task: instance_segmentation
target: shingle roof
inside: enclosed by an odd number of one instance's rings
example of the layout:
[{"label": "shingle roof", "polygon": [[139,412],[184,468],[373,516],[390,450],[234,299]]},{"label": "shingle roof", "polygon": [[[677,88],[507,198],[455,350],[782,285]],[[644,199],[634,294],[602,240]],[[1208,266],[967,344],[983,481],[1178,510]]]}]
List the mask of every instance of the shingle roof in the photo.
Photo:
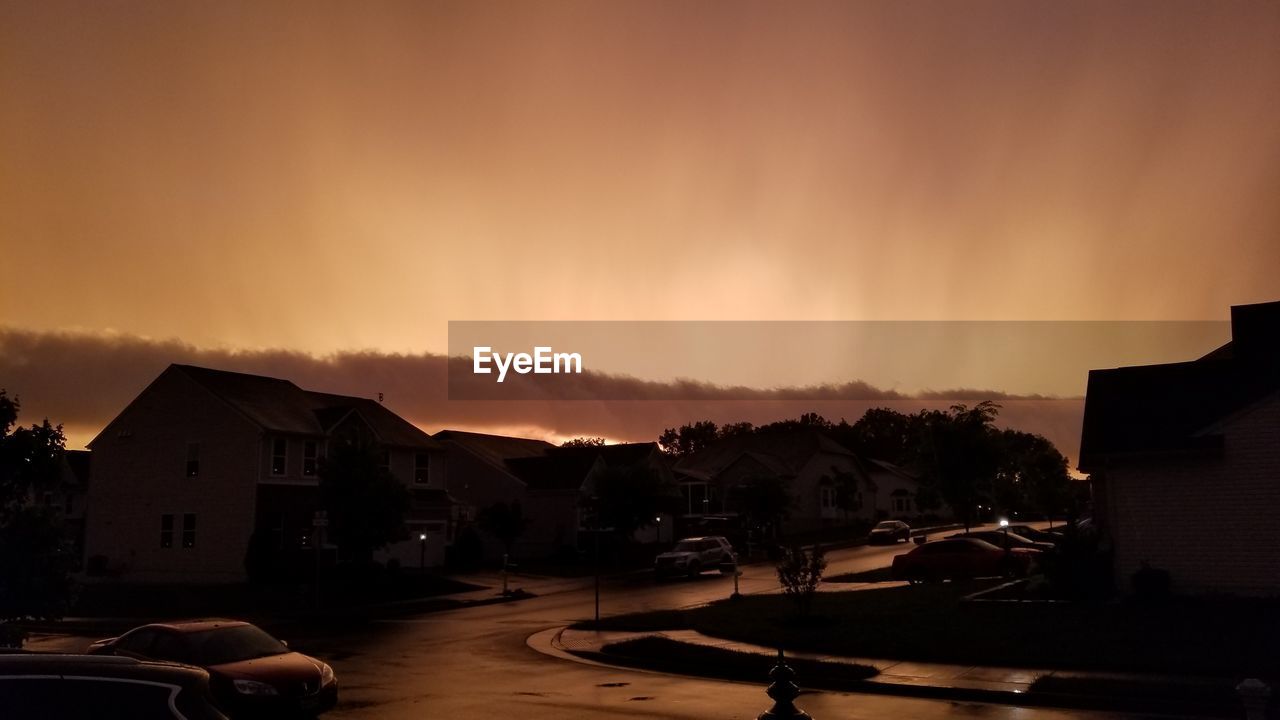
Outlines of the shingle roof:
[{"label": "shingle roof", "polygon": [[338,422],[354,412],[367,423],[381,443],[397,447],[430,448],[439,447],[429,435],[372,399],[303,390],[290,381],[270,377],[185,365],[174,364],[169,368],[183,373],[232,406],[264,430],[274,432],[323,436]]},{"label": "shingle roof", "polygon": [[556,446],[542,440],[453,430],[442,430],[432,436],[434,440],[455,446],[492,465],[507,471],[506,461],[513,458],[534,457],[541,456]]},{"label": "shingle roof", "polygon": [[576,490],[582,487],[589,473],[600,459],[599,454],[563,453],[538,457],[516,458],[508,460],[506,464],[517,477],[533,490]]},{"label": "shingle roof", "polygon": [[1232,307],[1232,341],[1195,361],[1090,371],[1081,441],[1079,468],[1087,473],[1096,470],[1106,458],[1221,448],[1221,438],[1210,426],[1280,390],[1280,302]]},{"label": "shingle roof", "polygon": [[778,431],[751,433],[722,439],[677,463],[674,471],[698,477],[705,477],[717,474],[744,455],[751,454],[755,459],[768,458],[769,464],[780,472],[798,473],[813,456],[820,452],[842,455],[854,456],[853,452],[840,445],[816,429],[801,428]]}]

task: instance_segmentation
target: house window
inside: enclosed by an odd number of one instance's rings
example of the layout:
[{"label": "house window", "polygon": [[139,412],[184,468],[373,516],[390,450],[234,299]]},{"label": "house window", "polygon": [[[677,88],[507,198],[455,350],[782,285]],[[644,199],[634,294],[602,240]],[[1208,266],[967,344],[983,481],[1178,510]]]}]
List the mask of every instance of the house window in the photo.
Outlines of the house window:
[{"label": "house window", "polygon": [[684,483],[682,487],[682,492],[685,496],[687,514],[693,515],[710,513],[711,493],[707,483]]},{"label": "house window", "polygon": [[390,451],[387,449],[381,449],[379,456],[379,465],[380,469],[389,471],[391,463],[390,456]]},{"label": "house window", "polygon": [[820,505],[823,510],[834,510],[837,506],[836,497],[837,493],[835,488],[830,486],[822,486],[820,489]]},{"label": "house window", "polygon": [[160,526],[160,548],[170,548],[173,546],[174,524],[174,516],[171,514],[162,514]]},{"label": "house window", "polygon": [[430,458],[430,453],[417,453],[415,456],[414,477],[414,484],[429,484]]},{"label": "house window", "polygon": [[197,442],[192,442],[187,444],[186,476],[190,478],[198,477],[200,469],[200,444]]},{"label": "house window", "polygon": [[288,444],[286,438],[275,438],[272,442],[271,473],[274,476],[281,476],[286,474],[287,464],[287,456]]},{"label": "house window", "polygon": [[303,463],[302,472],[303,476],[312,477],[317,474],[318,450],[318,442],[311,440],[306,440],[303,445]]},{"label": "house window", "polygon": [[893,500],[893,506],[894,512],[906,513],[911,511],[910,505],[911,503],[910,498],[904,497],[895,497]]},{"label": "house window", "polygon": [[183,514],[182,547],[188,549],[195,547],[196,539],[196,515],[192,513]]}]

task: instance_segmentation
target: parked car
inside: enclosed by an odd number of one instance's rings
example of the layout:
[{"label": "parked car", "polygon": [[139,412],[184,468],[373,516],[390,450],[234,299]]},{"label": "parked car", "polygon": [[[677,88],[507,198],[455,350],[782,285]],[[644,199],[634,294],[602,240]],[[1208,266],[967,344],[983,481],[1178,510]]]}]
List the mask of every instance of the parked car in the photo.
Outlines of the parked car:
[{"label": "parked car", "polygon": [[1028,573],[1039,551],[1025,548],[1013,548],[1007,551],[982,540],[970,537],[960,537],[929,542],[918,546],[909,552],[896,556],[893,561],[891,572],[894,579],[911,581],[912,583],[1000,576],[1021,576]]},{"label": "parked car", "polygon": [[248,622],[225,620],[205,620],[144,625],[115,638],[97,641],[90,646],[89,653],[189,664],[206,669],[210,678],[210,689],[219,706],[231,717],[277,716],[294,714],[315,715],[331,709],[337,702],[338,681],[331,667],[318,659],[290,650],[286,644]]},{"label": "parked car", "polygon": [[12,652],[0,654],[0,718],[12,720],[227,720],[216,706],[210,692],[208,673],[198,668],[168,663],[152,663],[129,658],[66,654]]},{"label": "parked car", "polygon": [[873,545],[878,544],[894,544],[900,541],[910,541],[911,528],[907,523],[896,520],[886,520],[878,523],[870,532],[868,538],[868,543]]},{"label": "parked car", "polygon": [[1007,530],[1035,542],[1046,543],[1056,545],[1064,540],[1062,535],[1037,529],[1026,525],[1009,525]]},{"label": "parked car", "polygon": [[972,538],[984,541],[1001,548],[1025,548],[1048,552],[1056,551],[1056,544],[1049,542],[1036,542],[1011,531],[1001,530],[977,531],[953,534],[949,538]]},{"label": "parked car", "polygon": [[658,555],[655,559],[654,566],[655,576],[660,577],[676,575],[684,575],[695,577],[705,570],[714,568],[726,573],[731,572],[735,563],[735,555],[732,547],[728,540],[722,536],[708,536],[683,539],[676,544],[672,550]]}]

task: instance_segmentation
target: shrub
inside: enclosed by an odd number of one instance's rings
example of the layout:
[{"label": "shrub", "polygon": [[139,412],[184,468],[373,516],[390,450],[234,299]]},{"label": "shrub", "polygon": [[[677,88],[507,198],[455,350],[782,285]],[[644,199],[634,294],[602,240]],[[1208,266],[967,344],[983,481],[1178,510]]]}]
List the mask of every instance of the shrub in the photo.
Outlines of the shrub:
[{"label": "shrub", "polygon": [[808,617],[812,605],[812,601],[827,565],[824,552],[819,544],[815,544],[809,552],[798,546],[783,549],[781,557],[777,565],[777,574],[785,594],[792,598],[796,605],[798,614],[802,617]]}]

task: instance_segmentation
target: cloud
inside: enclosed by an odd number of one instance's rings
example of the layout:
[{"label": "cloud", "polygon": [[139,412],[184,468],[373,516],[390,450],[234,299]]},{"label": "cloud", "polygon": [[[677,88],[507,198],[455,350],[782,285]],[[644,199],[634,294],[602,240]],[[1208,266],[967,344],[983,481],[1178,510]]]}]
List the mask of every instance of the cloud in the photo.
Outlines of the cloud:
[{"label": "cloud", "polygon": [[87,441],[172,362],[285,378],[304,388],[367,397],[382,395],[388,407],[430,432],[449,427],[531,435],[555,439],[584,435],[631,441],[655,439],[662,429],[694,420],[764,423],[813,411],[832,419],[855,419],[872,406],[890,407],[904,411],[991,399],[1003,404],[1001,423],[1045,435],[1073,458],[1077,447],[1084,400],[1016,395],[985,389],[935,390],[911,396],[858,381],[805,387],[753,388],[720,386],[707,381],[684,380],[667,383],[590,372],[569,376],[551,376],[553,383],[513,383],[496,391],[492,380],[471,375],[469,359],[441,355],[350,351],[318,356],[287,350],[243,350],[198,347],[175,339],[157,340],[130,335],[30,331],[0,328],[0,385],[23,400],[23,420],[30,422],[44,417],[66,426],[73,446]]}]

